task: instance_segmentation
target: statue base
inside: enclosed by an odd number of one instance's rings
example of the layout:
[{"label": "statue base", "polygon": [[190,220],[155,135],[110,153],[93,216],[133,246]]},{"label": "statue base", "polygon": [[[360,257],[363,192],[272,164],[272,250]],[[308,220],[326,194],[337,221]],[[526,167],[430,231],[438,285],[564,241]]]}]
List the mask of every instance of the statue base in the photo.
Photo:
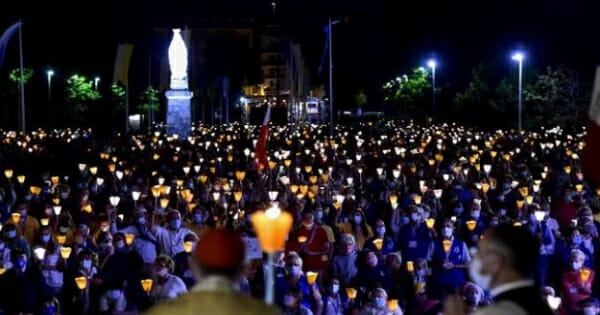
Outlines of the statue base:
[{"label": "statue base", "polygon": [[193,93],[188,90],[168,90],[165,94],[167,98],[167,135],[177,134],[180,139],[185,139],[191,134],[191,100]]}]

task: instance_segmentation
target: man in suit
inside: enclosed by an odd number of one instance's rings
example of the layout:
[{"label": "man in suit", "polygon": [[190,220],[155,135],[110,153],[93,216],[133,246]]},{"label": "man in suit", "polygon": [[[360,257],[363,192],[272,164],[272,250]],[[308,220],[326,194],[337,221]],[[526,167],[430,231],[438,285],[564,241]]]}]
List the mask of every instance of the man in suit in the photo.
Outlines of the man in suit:
[{"label": "man in suit", "polygon": [[279,314],[278,308],[266,305],[261,301],[242,294],[236,289],[239,277],[243,268],[245,245],[240,236],[232,231],[212,229],[206,232],[199,241],[193,254],[191,266],[193,270],[198,276],[198,284],[192,288],[191,292],[173,300],[156,305],[145,314],[150,315],[199,315],[206,314],[217,315],[252,314],[262,315]]},{"label": "man in suit", "polygon": [[[535,285],[531,277],[535,269],[539,253],[540,243],[536,237],[529,232],[526,228],[509,225],[503,225],[487,230],[478,246],[478,251],[470,265],[469,272],[472,280],[484,289],[489,291],[495,304],[481,309],[474,314],[479,315],[493,315],[508,314],[513,315],[522,314],[549,315],[553,314],[547,302],[542,298],[539,290]],[[444,308],[444,315],[466,315],[467,309],[459,295],[452,295],[447,298]]]}]

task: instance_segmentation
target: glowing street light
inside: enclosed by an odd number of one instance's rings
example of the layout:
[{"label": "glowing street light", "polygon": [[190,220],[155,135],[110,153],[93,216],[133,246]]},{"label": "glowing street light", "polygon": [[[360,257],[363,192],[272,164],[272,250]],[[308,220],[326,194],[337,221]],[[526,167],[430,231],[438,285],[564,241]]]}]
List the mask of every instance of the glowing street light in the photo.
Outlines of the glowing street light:
[{"label": "glowing street light", "polygon": [[521,132],[522,128],[522,79],[523,65],[524,57],[525,59],[524,53],[517,51],[512,56],[512,60],[518,62],[519,71],[518,76],[519,76],[518,81],[519,79],[518,96],[518,131]]},{"label": "glowing street light", "polygon": [[48,84],[48,112],[49,126],[52,127],[52,117],[51,90],[51,80],[53,75],[55,74],[53,70],[51,69],[50,69],[46,71]]},{"label": "glowing street light", "polygon": [[437,62],[435,59],[431,59],[427,61],[427,65],[432,71],[432,115],[435,116],[435,110],[436,112],[435,103],[435,87],[436,87],[435,83],[436,70],[437,66]]},{"label": "glowing street light", "polygon": [[94,79],[94,86],[96,91],[98,90],[98,86],[100,79],[99,75],[98,77],[97,75]]}]

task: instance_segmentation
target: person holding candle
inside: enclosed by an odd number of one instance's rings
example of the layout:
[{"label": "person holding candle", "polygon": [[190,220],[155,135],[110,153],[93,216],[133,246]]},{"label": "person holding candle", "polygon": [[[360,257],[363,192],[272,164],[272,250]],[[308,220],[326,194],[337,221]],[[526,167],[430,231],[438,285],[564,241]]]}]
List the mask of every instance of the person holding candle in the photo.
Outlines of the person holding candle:
[{"label": "person holding candle", "polygon": [[187,228],[182,227],[181,214],[176,210],[170,210],[166,217],[166,221],[167,227],[153,225],[151,230],[157,241],[159,253],[172,257],[176,254],[184,251],[184,238],[186,234],[194,233]]},{"label": "person holding candle", "polygon": [[286,258],[286,276],[276,279],[275,286],[275,300],[278,305],[282,307],[285,306],[283,293],[290,288],[296,289],[302,292],[302,296],[301,303],[315,313],[320,314],[323,308],[322,296],[317,283],[310,284],[306,275],[303,271],[303,260],[296,252],[290,252]]},{"label": "person holding candle", "polygon": [[563,273],[561,285],[564,301],[563,305],[569,314],[575,313],[576,311],[580,311],[580,309],[577,305],[577,303],[589,297],[592,292],[592,285],[594,281],[595,273],[594,271],[584,266],[584,262],[586,259],[586,255],[580,250],[575,249],[571,251],[570,260],[570,268]]},{"label": "person holding candle", "polygon": [[398,242],[399,247],[406,261],[414,261],[419,258],[425,258],[432,245],[431,234],[428,228],[422,221],[419,207],[413,205],[408,208],[410,223],[402,227],[399,233]]},{"label": "person holding candle", "polygon": [[356,276],[352,282],[354,287],[363,287],[369,290],[380,287],[388,288],[392,286],[391,282],[395,281],[390,275],[385,265],[379,261],[377,254],[373,251],[363,251],[359,259],[358,271]]},{"label": "person holding candle", "polygon": [[142,259],[144,263],[144,270],[151,270],[157,255],[157,251],[158,243],[156,238],[150,229],[151,224],[146,216],[146,210],[143,208],[139,208],[135,212],[132,217],[133,224],[128,226],[121,230],[124,235],[131,234],[135,236],[131,247]]},{"label": "person holding candle", "polygon": [[328,270],[329,260],[329,256],[331,245],[326,231],[320,226],[315,224],[313,212],[308,210],[303,213],[302,224],[292,235],[296,235],[287,244],[286,251],[295,251],[301,255],[306,270],[319,271],[323,276]]},{"label": "person holding candle", "polygon": [[402,309],[398,305],[396,299],[394,303],[389,303],[387,294],[385,290],[381,288],[377,288],[370,291],[370,301],[363,306],[360,311],[359,315],[403,315]]},{"label": "person holding candle", "polygon": [[393,239],[390,235],[386,233],[386,226],[383,220],[380,219],[375,222],[375,236],[369,239],[365,243],[365,250],[372,250],[378,252],[382,258],[383,257],[397,250],[395,243]]},{"label": "person holding candle", "polygon": [[178,297],[188,292],[184,282],[178,277],[172,274],[174,270],[174,263],[172,259],[164,254],[156,258],[154,271],[155,275],[155,279],[150,296],[154,298],[156,302],[176,299]]},{"label": "person holding candle", "polygon": [[342,315],[346,313],[347,305],[348,301],[344,302],[343,296],[340,292],[340,288],[341,288],[339,279],[332,277],[327,285],[326,294],[324,297],[324,308],[323,315]]},{"label": "person holding candle", "polygon": [[454,236],[454,227],[453,223],[450,219],[446,219],[441,223],[440,238],[435,243],[430,255],[430,261],[432,261],[433,271],[432,273],[434,286],[433,291],[435,296],[439,298],[444,297],[444,291],[449,288],[456,289],[463,285],[465,281],[465,272],[471,260],[469,252],[466,243],[460,239]]},{"label": "person holding candle", "polygon": [[190,233],[185,236],[184,241],[184,251],[177,254],[173,258],[173,260],[175,265],[174,274],[183,280],[188,290],[192,288],[196,282],[196,280],[191,269],[192,255],[195,249],[196,245],[198,241],[198,237],[194,233]]}]

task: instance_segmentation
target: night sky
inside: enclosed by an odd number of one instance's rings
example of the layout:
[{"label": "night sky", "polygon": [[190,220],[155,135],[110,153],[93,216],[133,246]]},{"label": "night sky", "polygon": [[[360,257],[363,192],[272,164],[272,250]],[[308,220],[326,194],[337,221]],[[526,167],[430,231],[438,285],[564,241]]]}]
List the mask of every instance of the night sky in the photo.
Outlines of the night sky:
[{"label": "night sky", "polygon": [[[98,74],[107,79],[111,77],[116,45],[126,40],[133,43],[148,36],[154,27],[166,19],[173,21],[206,17],[254,17],[260,19],[273,19],[285,25],[302,45],[303,53],[314,74],[313,82],[326,82],[326,76],[316,77],[316,71],[323,48],[324,38],[322,27],[330,16],[344,20],[343,24],[335,26],[334,55],[335,59],[336,98],[342,103],[349,102],[359,88],[364,88],[373,103],[377,102],[377,95],[382,83],[417,66],[422,65],[429,56],[437,56],[440,64],[438,75],[440,85],[457,90],[463,89],[472,67],[483,60],[491,63],[498,77],[512,74],[515,68],[509,59],[512,48],[522,48],[527,52],[526,74],[549,65],[564,63],[578,70],[583,78],[590,78],[600,55],[597,18],[600,6],[597,1],[571,0],[528,1],[524,0],[486,0],[472,1],[428,0],[362,1],[290,0],[277,0],[277,9],[274,17],[270,1],[238,0],[200,1],[196,0],[172,0],[168,1],[148,0],[81,0],[76,2],[64,1],[22,1],[7,8],[5,2],[0,17],[0,29],[4,29],[18,18],[22,18],[25,23],[24,33],[26,66],[41,70],[49,64],[56,70],[59,77],[78,71],[91,77]],[[5,64],[0,70],[0,75],[4,77],[9,69],[17,66],[17,46],[15,41],[10,44]]]}]

